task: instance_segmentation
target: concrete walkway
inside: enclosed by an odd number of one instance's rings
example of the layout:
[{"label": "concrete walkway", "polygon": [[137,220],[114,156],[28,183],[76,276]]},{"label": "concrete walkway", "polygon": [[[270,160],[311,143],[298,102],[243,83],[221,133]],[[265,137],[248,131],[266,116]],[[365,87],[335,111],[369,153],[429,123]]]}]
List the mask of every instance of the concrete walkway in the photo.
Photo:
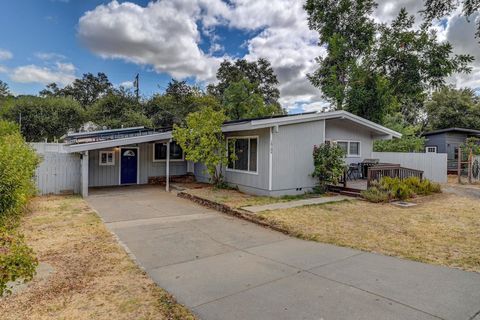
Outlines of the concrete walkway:
[{"label": "concrete walkway", "polygon": [[127,187],[98,191],[92,190],[91,195],[87,200],[100,214],[108,226],[136,257],[137,261],[160,286],[167,290],[202,319],[316,319],[447,319],[480,320],[480,274],[425,264],[318,243],[295,239],[236,218],[230,217],[199,206],[154,187]]},{"label": "concrete walkway", "polygon": [[285,209],[304,206],[307,205],[315,205],[333,202],[335,202],[354,199],[352,197],[340,196],[329,196],[299,200],[262,205],[242,207],[241,209],[245,210],[252,213],[256,213],[269,210],[276,210]]}]

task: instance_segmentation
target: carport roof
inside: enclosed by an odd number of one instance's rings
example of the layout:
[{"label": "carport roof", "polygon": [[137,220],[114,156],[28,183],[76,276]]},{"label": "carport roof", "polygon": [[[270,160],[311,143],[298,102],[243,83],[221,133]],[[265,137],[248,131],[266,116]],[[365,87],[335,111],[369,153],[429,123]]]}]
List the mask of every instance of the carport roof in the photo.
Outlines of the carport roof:
[{"label": "carport roof", "polygon": [[130,137],[100,141],[87,143],[67,145],[65,148],[68,153],[72,153],[93,150],[102,149],[135,144],[142,143],[157,141],[169,141],[172,137],[172,131],[166,131],[168,132],[154,133]]}]

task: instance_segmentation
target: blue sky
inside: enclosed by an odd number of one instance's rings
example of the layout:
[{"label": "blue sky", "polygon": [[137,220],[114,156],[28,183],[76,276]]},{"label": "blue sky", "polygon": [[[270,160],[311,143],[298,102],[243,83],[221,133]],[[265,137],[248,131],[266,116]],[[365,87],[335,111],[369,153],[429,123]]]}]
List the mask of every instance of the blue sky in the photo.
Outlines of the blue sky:
[{"label": "blue sky", "polygon": [[[329,105],[321,98],[321,92],[310,84],[305,75],[315,69],[315,57],[322,55],[325,50],[317,46],[318,35],[308,28],[302,0],[231,0],[227,3],[220,0],[163,0],[155,2],[145,1],[53,0],[0,0],[0,79],[8,83],[12,91],[17,94],[36,94],[50,82],[56,82],[63,86],[84,73],[105,72],[115,85],[131,82],[136,74],[140,73],[141,92],[145,97],[164,90],[169,80],[173,77],[203,86],[215,81],[215,72],[222,59],[245,58],[252,61],[262,56],[270,61],[280,81],[281,103],[291,112],[318,110]],[[474,36],[474,25],[457,15],[444,18],[438,28],[440,38],[451,42],[459,53],[467,52],[477,57],[472,74],[453,76],[449,81],[460,87],[480,88],[480,50]],[[384,23],[390,21],[404,5],[410,13],[418,15],[422,2],[415,0],[381,0],[374,18]]]},{"label": "blue sky", "polygon": [[[32,65],[49,68],[57,62],[72,63],[75,67],[75,75],[78,77],[87,72],[105,72],[113,84],[120,84],[132,80],[136,74],[140,73],[142,94],[148,96],[156,92],[163,91],[172,76],[164,72],[156,72],[148,65],[141,65],[118,59],[105,59],[92,52],[82,44],[77,35],[79,18],[88,10],[93,10],[99,5],[108,3],[111,1],[85,0],[81,1],[71,0],[0,0],[0,28],[5,31],[0,36],[0,49],[6,50],[12,54],[12,58],[0,62],[1,66],[11,69],[19,66]],[[244,45],[246,40],[256,32],[238,30],[222,27],[217,27],[216,34],[222,42],[223,49],[221,55],[225,53],[233,57],[243,57],[247,51]],[[13,92],[21,94],[36,94],[46,86],[42,83],[30,82],[24,83],[10,80],[8,73],[0,73],[0,80],[6,81]],[[207,37],[203,37],[198,44],[201,49],[208,53],[212,41]],[[182,79],[192,83],[196,83],[194,75]],[[130,1],[145,7],[149,1]]]}]

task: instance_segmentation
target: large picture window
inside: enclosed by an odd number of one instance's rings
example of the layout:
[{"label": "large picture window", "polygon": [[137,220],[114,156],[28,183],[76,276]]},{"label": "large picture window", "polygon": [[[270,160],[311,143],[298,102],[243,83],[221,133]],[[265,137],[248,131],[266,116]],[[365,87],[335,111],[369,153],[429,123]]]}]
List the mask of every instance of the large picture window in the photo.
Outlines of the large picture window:
[{"label": "large picture window", "polygon": [[[165,161],[167,157],[167,144],[165,143],[156,143],[154,144],[154,148],[153,157],[154,155],[153,161]],[[171,142],[170,145],[170,160],[179,161],[185,160],[184,159],[184,155],[183,151],[179,145],[175,142]]]},{"label": "large picture window", "polygon": [[230,161],[227,167],[227,170],[232,171],[243,171],[253,173],[257,173],[257,164],[258,142],[258,137],[233,137],[231,138],[227,138],[228,143],[228,147],[229,159],[230,159],[230,152],[233,151],[236,156],[236,160]]},{"label": "large picture window", "polygon": [[360,156],[360,142],[356,141],[336,141],[337,145],[342,149],[347,157],[356,157]]}]

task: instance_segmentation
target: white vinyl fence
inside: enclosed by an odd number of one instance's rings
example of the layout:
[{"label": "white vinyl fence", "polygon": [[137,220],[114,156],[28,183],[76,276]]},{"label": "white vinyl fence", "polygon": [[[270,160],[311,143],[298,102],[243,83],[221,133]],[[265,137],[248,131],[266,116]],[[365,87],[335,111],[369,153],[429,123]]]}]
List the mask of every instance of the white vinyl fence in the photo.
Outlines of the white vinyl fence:
[{"label": "white vinyl fence", "polygon": [[63,194],[80,193],[81,187],[81,168],[80,155],[65,153],[62,144],[42,143],[31,144],[37,151],[41,159],[39,166],[36,171],[35,179],[39,195],[58,194]]},{"label": "white vinyl fence", "polygon": [[59,143],[30,143],[30,144],[37,152],[38,153],[42,154],[48,152],[62,153],[66,153],[65,148],[65,144]]},{"label": "white vinyl fence", "polygon": [[424,177],[432,181],[440,183],[447,183],[447,153],[414,153],[392,152],[372,152],[372,158],[379,159],[381,162],[399,164],[403,167],[420,170],[424,172]]}]

